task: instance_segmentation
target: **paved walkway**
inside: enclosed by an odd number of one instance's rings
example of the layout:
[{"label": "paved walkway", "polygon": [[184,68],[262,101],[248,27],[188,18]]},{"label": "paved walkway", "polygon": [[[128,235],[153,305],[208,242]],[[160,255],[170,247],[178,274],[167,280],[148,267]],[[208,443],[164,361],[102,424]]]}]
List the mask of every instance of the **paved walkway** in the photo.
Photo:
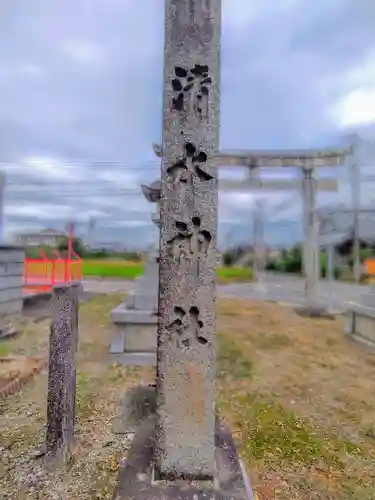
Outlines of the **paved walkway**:
[{"label": "paved walkway", "polygon": [[[303,305],[305,300],[304,285],[304,280],[299,277],[279,274],[267,273],[264,278],[263,283],[247,283],[224,285],[218,285],[219,296],[246,298],[257,300],[273,301],[295,305]],[[333,282],[321,281],[319,289],[319,302],[328,306],[333,310],[338,311],[345,310],[346,306],[349,302],[364,303],[368,304],[372,302],[372,286],[355,285],[338,282]],[[133,289],[134,284],[130,281],[114,280],[84,280],[83,285],[85,291],[96,293],[103,293],[128,292]],[[373,295],[375,304],[375,292]]]},{"label": "paved walkway", "polygon": [[117,280],[103,279],[99,279],[97,280],[91,279],[82,281],[84,291],[95,293],[107,293],[128,292],[132,290],[134,286],[134,281],[123,280],[115,279]]}]

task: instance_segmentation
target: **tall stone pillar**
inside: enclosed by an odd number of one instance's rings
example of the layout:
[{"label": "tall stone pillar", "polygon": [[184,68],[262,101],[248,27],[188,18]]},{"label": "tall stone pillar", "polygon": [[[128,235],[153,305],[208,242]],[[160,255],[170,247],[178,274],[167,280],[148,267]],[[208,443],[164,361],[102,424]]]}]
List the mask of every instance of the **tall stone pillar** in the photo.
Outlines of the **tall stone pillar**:
[{"label": "tall stone pillar", "polygon": [[216,270],[217,258],[216,247],[218,196],[217,168],[213,162],[219,151],[220,57],[221,1],[202,0],[188,1],[166,0],[164,91],[163,152],[161,191],[160,275],[157,371],[160,375],[157,382],[158,394],[157,400],[159,433],[156,438],[157,467],[161,475],[204,477],[214,477],[215,461],[215,362]]},{"label": "tall stone pillar", "polygon": [[217,254],[216,247],[218,192],[217,169],[213,161],[218,152],[219,138],[219,107],[221,0],[166,0],[164,82],[163,156],[160,205],[160,244],[156,395],[156,414],[138,418],[140,423],[113,496],[117,500],[175,500],[209,500],[245,499],[253,497],[248,481],[239,462],[230,432],[221,425],[215,411],[216,388],[215,379],[216,344],[216,272]]}]

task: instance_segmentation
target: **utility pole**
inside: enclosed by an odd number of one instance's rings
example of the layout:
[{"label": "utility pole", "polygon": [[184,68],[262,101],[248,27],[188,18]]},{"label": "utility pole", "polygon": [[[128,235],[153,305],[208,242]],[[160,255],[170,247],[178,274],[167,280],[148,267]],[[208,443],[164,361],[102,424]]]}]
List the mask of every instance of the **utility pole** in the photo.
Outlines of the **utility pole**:
[{"label": "utility pole", "polygon": [[303,208],[304,238],[303,255],[304,267],[306,283],[305,288],[306,300],[308,307],[316,307],[317,303],[319,279],[318,264],[317,260],[319,251],[318,234],[318,225],[316,209],[316,197],[317,183],[313,176],[314,170],[313,165],[307,165],[302,168],[303,175],[302,184]]},{"label": "utility pole", "polygon": [[333,290],[333,283],[335,279],[335,245],[332,241],[326,248],[326,274],[325,279],[327,280],[329,287],[329,298],[328,296],[329,304],[329,310],[332,306]]},{"label": "utility pole", "polygon": [[360,206],[360,166],[358,156],[358,150],[359,138],[358,134],[351,134],[349,138],[352,150],[350,169],[350,182],[352,190],[352,199],[353,221],[353,275],[356,283],[359,283],[361,275],[360,246],[359,220]]},{"label": "utility pole", "polygon": [[4,172],[0,172],[0,241],[4,241],[4,213],[5,183],[5,174]]},{"label": "utility pole", "polygon": [[353,216],[353,272],[356,283],[359,283],[361,275],[360,245],[359,221],[360,193],[360,172],[359,165],[354,157],[353,162],[351,166],[351,176],[352,194]]},{"label": "utility pole", "polygon": [[68,240],[68,259],[69,261],[72,259],[73,247],[73,243],[75,231],[75,223],[74,221],[70,221],[67,225],[66,227]]},{"label": "utility pole", "polygon": [[88,229],[87,240],[87,244],[90,249],[93,247],[94,241],[94,233],[96,225],[96,220],[94,217],[90,217],[88,223]]},{"label": "utility pole", "polygon": [[254,219],[254,264],[255,278],[258,283],[262,283],[264,278],[265,262],[265,252],[266,252],[264,236],[265,200],[258,200],[255,202]]}]

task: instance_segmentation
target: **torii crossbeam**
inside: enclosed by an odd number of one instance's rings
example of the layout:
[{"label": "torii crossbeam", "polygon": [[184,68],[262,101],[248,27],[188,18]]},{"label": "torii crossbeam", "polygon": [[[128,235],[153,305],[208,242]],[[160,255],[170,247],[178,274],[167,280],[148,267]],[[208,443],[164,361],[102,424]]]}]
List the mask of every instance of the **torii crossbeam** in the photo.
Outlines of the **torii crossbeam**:
[{"label": "torii crossbeam", "polygon": [[[247,179],[239,180],[219,180],[219,189],[241,191],[281,191],[299,188],[302,194],[304,218],[304,231],[305,235],[304,248],[304,267],[306,282],[305,286],[306,304],[306,310],[316,314],[322,308],[318,306],[318,288],[320,270],[318,236],[318,222],[316,212],[316,191],[335,192],[339,186],[336,178],[324,179],[315,179],[313,175],[315,167],[328,167],[341,166],[353,151],[352,147],[346,148],[335,148],[295,150],[221,150],[214,161],[216,167],[244,167],[249,169],[249,175]],[[269,167],[297,167],[301,169],[303,174],[302,179],[260,179],[259,175],[252,176],[261,168]],[[157,157],[162,157],[162,146],[154,144],[153,148]]]}]

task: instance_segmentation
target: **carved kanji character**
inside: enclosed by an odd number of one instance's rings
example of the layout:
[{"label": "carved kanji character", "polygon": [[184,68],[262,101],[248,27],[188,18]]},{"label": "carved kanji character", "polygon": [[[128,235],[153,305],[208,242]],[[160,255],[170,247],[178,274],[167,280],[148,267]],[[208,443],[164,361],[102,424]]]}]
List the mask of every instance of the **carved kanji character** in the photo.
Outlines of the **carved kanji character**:
[{"label": "carved kanji character", "polygon": [[210,232],[201,228],[201,221],[199,217],[192,217],[190,224],[180,221],[176,221],[175,226],[178,234],[168,242],[168,245],[170,250],[170,254],[180,263],[182,258],[186,258],[188,259],[195,255],[199,257],[203,254],[206,255],[212,239]]},{"label": "carved kanji character", "polygon": [[177,335],[177,341],[181,343],[184,347],[190,347],[195,342],[201,345],[205,345],[208,341],[203,334],[203,323],[200,319],[199,309],[195,306],[191,306],[187,314],[183,308],[176,306],[174,310],[176,318],[170,325],[171,334]]},{"label": "carved kanji character", "polygon": [[213,179],[213,176],[206,171],[207,154],[202,151],[198,151],[192,143],[187,143],[185,146],[185,151],[183,157],[170,167],[168,167],[167,172],[175,183],[180,182],[184,183],[191,182],[194,176],[201,181],[208,181]]},{"label": "carved kanji character", "polygon": [[212,80],[209,74],[209,69],[207,65],[201,65],[197,64],[192,68],[188,69],[181,67],[175,67],[175,76],[172,80],[172,87],[174,94],[172,101],[172,108],[178,111],[188,112],[190,107],[200,119],[208,118],[208,108],[209,90]]}]

